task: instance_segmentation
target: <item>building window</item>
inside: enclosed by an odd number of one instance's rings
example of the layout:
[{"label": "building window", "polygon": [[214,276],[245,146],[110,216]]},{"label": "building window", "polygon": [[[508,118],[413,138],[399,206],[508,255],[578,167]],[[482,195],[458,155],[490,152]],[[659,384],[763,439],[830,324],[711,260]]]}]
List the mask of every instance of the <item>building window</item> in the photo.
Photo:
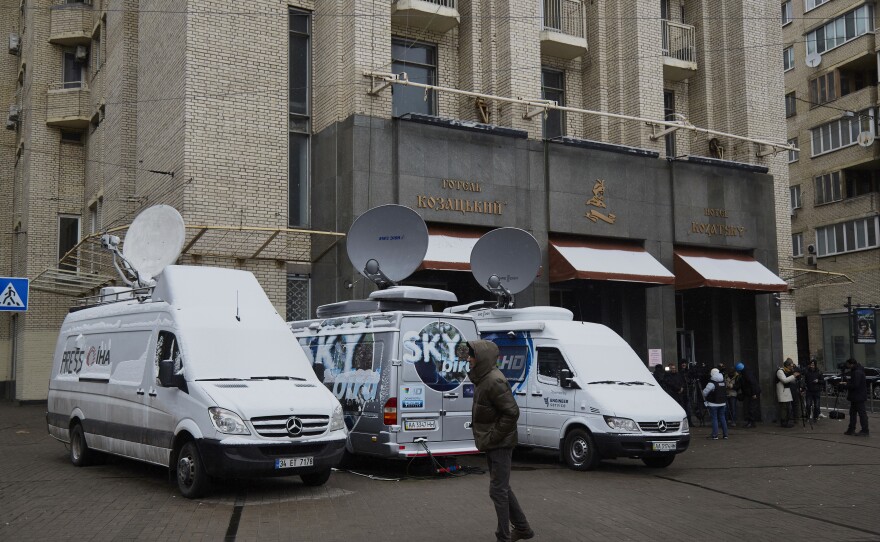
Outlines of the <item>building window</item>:
[{"label": "building window", "polygon": [[857,113],[847,112],[844,117],[811,129],[812,156],[816,156],[845,147],[856,144],[860,132],[865,131],[875,133],[874,122],[874,112],[873,107]]},{"label": "building window", "polygon": [[792,211],[793,211],[802,207],[801,190],[801,185],[795,185],[790,187],[790,207]]},{"label": "building window", "polygon": [[831,0],[805,0],[805,11],[809,11],[830,1]]},{"label": "building window", "polygon": [[[789,150],[788,153],[788,163],[792,163],[799,160],[799,151]],[[787,141],[788,144],[797,148],[798,148],[798,138],[792,138]]]},{"label": "building window", "polygon": [[288,226],[299,226],[309,225],[310,155],[310,101],[311,79],[310,28],[311,18],[308,12],[290,9],[289,14],[289,143]]},{"label": "building window", "polygon": [[[410,81],[430,85],[436,85],[437,67],[437,54],[435,46],[415,41],[394,38],[392,42],[392,72],[396,74],[406,73]],[[433,90],[426,91],[419,88],[400,85],[392,85],[392,100],[393,116],[397,117],[409,113],[436,115],[437,111],[435,94]]]},{"label": "building window", "polygon": [[837,99],[836,84],[837,78],[835,72],[829,72],[809,81],[811,107],[815,107],[824,103]]},{"label": "building window", "polygon": [[839,201],[843,198],[840,183],[840,171],[815,177],[815,204],[818,205]]},{"label": "building window", "polygon": [[90,63],[92,67],[92,74],[96,74],[100,70],[101,64],[101,29],[99,28],[97,33],[93,36],[90,59]]},{"label": "building window", "polygon": [[[58,225],[58,257],[59,261],[78,244],[80,237],[80,216],[60,215]],[[76,271],[78,266],[77,258],[69,258],[63,263],[59,263],[59,269],[71,271]]]},{"label": "building window", "polygon": [[[565,83],[564,72],[545,68],[542,71],[542,99],[555,101],[561,106],[565,106]],[[563,111],[555,110],[548,110],[543,118],[543,133],[545,139],[551,139],[565,135],[565,116]]]},{"label": "building window", "polygon": [[[664,119],[668,121],[676,120],[675,113],[675,100],[674,91],[670,90],[664,90]],[[676,143],[675,130],[665,136],[666,154],[667,157],[676,157]]]},{"label": "building window", "polygon": [[789,0],[782,3],[781,8],[781,17],[782,27],[792,22],[793,18],[792,9],[792,2],[793,1]]},{"label": "building window", "polygon": [[72,88],[81,88],[83,85],[83,63],[76,61],[75,50],[66,50],[63,52],[62,69],[62,78],[63,88],[67,89]]},{"label": "building window", "polygon": [[874,9],[873,4],[865,4],[829,22],[806,35],[806,51],[808,55],[816,53],[822,54],[845,43],[870,32],[874,32]]},{"label": "building window", "polygon": [[794,49],[791,45],[783,50],[784,64],[784,71],[788,71],[794,68]]},{"label": "building window", "polygon": [[862,170],[848,169],[844,171],[845,183],[845,198],[852,198],[876,192],[880,192],[880,178],[877,177],[880,172],[873,170]]},{"label": "building window", "polygon": [[878,216],[870,217],[819,228],[816,229],[817,251],[818,256],[826,256],[859,250],[877,247],[880,236],[878,229]]},{"label": "building window", "polygon": [[803,257],[803,233],[797,233],[792,235],[792,257]]},{"label": "building window", "polygon": [[785,95],[785,108],[786,118],[788,118],[796,115],[796,95],[794,91]]},{"label": "building window", "polygon": [[310,318],[310,282],[308,277],[297,275],[288,275],[286,287],[286,321],[291,321],[304,320]]}]

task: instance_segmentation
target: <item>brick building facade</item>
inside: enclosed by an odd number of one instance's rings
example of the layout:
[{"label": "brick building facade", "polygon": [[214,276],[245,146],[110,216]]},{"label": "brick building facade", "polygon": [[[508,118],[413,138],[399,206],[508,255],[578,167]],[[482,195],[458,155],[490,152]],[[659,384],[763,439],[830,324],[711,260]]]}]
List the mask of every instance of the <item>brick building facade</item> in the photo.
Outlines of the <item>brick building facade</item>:
[{"label": "brick building facade", "polygon": [[[484,187],[509,185],[521,224],[493,222],[490,216],[444,223],[465,227],[519,225],[539,234],[546,255],[551,234],[546,167],[576,175],[580,164],[607,163],[621,183],[647,172],[662,185],[690,187],[704,173],[725,187],[716,193],[756,225],[748,244],[704,239],[694,243],[744,252],[773,270],[791,254],[787,156],[769,153],[758,144],[682,130],[666,137],[653,137],[658,129],[644,123],[570,112],[530,115],[519,105],[395,86],[371,95],[365,72],[408,72],[436,85],[507,97],[551,98],[567,106],[655,119],[686,118],[698,127],[783,142],[782,67],[768,61],[782,40],[776,3],[753,0],[717,3],[706,0],[609,1],[549,0],[428,0],[257,1],[244,4],[218,0],[157,1],[117,0],[0,0],[3,32],[21,37],[20,51],[0,58],[0,102],[21,107],[17,122],[0,134],[0,194],[7,212],[0,247],[1,274],[32,277],[58,264],[59,250],[91,233],[126,224],[142,207],[165,202],[179,209],[187,223],[274,229],[295,228],[344,232],[358,213],[381,203],[399,202],[415,207],[400,166],[421,163],[423,176],[433,177],[430,141],[473,141],[461,152],[475,160],[478,146],[500,156],[486,173]],[[316,303],[340,300],[360,292],[344,287],[358,278],[344,260],[344,244],[314,243],[310,259],[281,254],[271,261],[230,249],[218,258],[185,256],[183,261],[237,266],[255,272],[281,313],[293,305],[313,315]],[[36,290],[27,315],[0,314],[0,377],[7,397],[22,400],[44,399],[57,329],[72,299]],[[740,331],[694,346],[706,363],[748,354],[767,368],[796,351],[793,301],[784,291],[779,309],[767,293],[706,302],[752,313],[747,346],[736,346]],[[636,291],[639,307],[637,349],[660,348],[667,362],[683,355],[675,326],[653,338],[651,325],[673,317],[680,298],[670,285]],[[657,219],[662,235],[608,232],[609,237],[640,245],[672,271],[675,220]],[[466,135],[449,125],[416,129],[410,112],[513,130],[524,136]],[[638,160],[619,150],[583,152],[561,149],[558,136],[638,149]],[[522,301],[565,303],[565,296],[546,279],[538,281]],[[660,217],[685,202],[663,189]],[[681,164],[689,156],[723,159],[702,169]],[[409,148],[394,139],[404,132],[414,138]],[[770,175],[747,171],[743,165],[757,166]],[[508,181],[491,172],[509,171]],[[703,207],[717,194],[709,189]],[[634,207],[620,215],[638,216]],[[770,218],[755,218],[757,208]],[[639,199],[635,193],[619,205]]]}]

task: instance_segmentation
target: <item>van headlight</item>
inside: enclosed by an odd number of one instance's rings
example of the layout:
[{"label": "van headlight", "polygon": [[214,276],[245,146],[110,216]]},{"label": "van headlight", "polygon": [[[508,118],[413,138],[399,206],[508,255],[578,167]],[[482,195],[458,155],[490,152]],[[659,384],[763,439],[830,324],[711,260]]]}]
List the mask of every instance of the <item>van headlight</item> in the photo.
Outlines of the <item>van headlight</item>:
[{"label": "van headlight", "polygon": [[683,432],[689,432],[689,424],[687,418],[684,418],[681,423],[680,427],[680,431]]},{"label": "van headlight", "polygon": [[333,411],[330,421],[330,425],[329,430],[334,431],[343,429],[345,426],[343,414],[343,410],[341,405],[337,404]]},{"label": "van headlight", "polygon": [[217,407],[208,408],[211,421],[217,431],[226,434],[248,435],[250,433],[241,417],[237,414],[229,410]]},{"label": "van headlight", "polygon": [[637,423],[630,419],[606,416],[603,416],[608,426],[612,429],[630,432],[640,432],[640,429]]}]

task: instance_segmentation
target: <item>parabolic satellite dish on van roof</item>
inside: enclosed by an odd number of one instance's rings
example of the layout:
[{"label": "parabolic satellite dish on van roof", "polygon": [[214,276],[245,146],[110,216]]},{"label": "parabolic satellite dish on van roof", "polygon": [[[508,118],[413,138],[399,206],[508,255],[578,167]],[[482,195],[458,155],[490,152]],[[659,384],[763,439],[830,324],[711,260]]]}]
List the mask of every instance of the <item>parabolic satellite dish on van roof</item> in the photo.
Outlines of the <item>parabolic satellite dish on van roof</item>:
[{"label": "parabolic satellite dish on van roof", "polygon": [[532,284],[539,271],[542,259],[539,244],[531,234],[519,228],[506,227],[493,230],[482,236],[473,247],[470,258],[472,273],[480,285],[490,291],[496,292],[495,286],[502,286],[510,295],[520,292]]},{"label": "parabolic satellite dish on van roof", "polygon": [[165,267],[175,262],[181,253],[185,238],[185,226],[181,214],[169,205],[155,205],[141,212],[132,223],[125,236],[122,253],[124,258],[138,274],[141,281],[147,281],[160,274]]},{"label": "parabolic satellite dish on van roof", "polygon": [[427,251],[429,239],[428,231],[424,221],[416,212],[405,206],[390,204],[373,208],[360,215],[350,227],[347,238],[347,252],[352,265],[362,274],[375,282],[382,288],[392,285],[388,281],[396,282],[405,279],[421,265]]}]

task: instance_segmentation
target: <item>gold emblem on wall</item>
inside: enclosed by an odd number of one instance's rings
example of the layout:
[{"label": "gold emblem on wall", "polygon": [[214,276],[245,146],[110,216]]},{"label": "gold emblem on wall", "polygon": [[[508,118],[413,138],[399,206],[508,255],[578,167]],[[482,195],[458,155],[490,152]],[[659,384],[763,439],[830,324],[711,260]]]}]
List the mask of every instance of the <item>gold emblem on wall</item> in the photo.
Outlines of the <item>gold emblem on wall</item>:
[{"label": "gold emblem on wall", "polygon": [[[597,179],[592,190],[593,197],[586,201],[586,205],[603,209],[607,207],[605,200],[605,181],[601,179]],[[612,213],[605,214],[594,209],[590,209],[585,215],[587,219],[595,223],[599,220],[601,220],[609,224],[614,224],[617,216]]]}]

